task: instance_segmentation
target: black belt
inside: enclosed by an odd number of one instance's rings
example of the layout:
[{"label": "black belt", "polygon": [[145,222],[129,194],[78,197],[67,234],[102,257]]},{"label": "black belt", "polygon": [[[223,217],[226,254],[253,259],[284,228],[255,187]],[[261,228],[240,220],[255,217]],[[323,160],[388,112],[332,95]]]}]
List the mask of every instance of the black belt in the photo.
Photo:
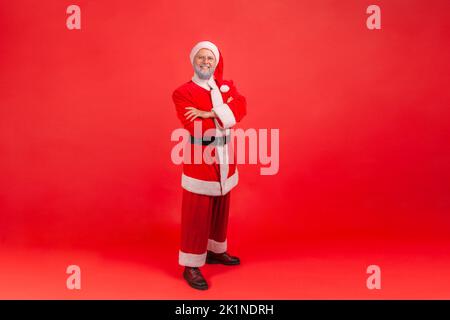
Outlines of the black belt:
[{"label": "black belt", "polygon": [[227,136],[218,137],[212,136],[208,137],[198,138],[191,136],[190,135],[190,140],[191,144],[196,144],[201,145],[199,144],[206,146],[212,143],[214,143],[216,145],[223,145],[227,144],[230,140],[230,136],[229,135]]}]

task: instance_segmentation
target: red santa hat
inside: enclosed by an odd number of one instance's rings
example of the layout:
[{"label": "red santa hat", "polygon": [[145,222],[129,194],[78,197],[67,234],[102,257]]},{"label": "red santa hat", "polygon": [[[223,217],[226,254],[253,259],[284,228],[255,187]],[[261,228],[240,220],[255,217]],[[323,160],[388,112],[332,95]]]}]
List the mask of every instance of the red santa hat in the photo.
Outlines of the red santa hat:
[{"label": "red santa hat", "polygon": [[217,61],[216,66],[216,68],[214,74],[215,79],[220,83],[223,81],[223,57],[217,46],[213,43],[209,41],[202,41],[198,43],[197,43],[192,49],[190,53],[190,58],[191,64],[193,64],[195,55],[196,55],[199,50],[204,49],[209,49],[214,55]]}]

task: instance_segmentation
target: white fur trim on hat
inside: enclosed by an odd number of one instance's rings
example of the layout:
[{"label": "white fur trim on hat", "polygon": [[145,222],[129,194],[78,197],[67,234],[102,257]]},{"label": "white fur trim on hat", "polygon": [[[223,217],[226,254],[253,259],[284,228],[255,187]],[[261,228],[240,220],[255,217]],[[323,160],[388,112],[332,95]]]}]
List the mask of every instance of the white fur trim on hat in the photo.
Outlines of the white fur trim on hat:
[{"label": "white fur trim on hat", "polygon": [[190,53],[190,60],[192,65],[195,56],[200,49],[208,49],[212,51],[216,59],[216,66],[220,58],[220,56],[219,51],[216,45],[209,41],[202,41],[198,43],[192,48],[192,49]]}]

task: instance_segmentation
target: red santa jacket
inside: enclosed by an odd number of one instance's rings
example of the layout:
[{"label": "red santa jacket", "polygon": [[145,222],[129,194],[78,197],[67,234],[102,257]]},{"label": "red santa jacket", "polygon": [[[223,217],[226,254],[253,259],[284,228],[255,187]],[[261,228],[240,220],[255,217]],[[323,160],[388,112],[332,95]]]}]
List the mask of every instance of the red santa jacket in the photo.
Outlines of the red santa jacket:
[{"label": "red santa jacket", "polygon": [[[223,103],[214,102],[214,109],[211,92],[192,81],[187,82],[175,90],[172,97],[176,108],[177,116],[186,130],[188,130],[191,136],[194,136],[194,122],[201,122],[201,132],[202,136],[208,129],[208,132],[215,131],[215,136],[230,136],[230,129],[246,115],[246,99],[237,90],[232,81],[223,81],[216,79],[216,83],[219,88]],[[210,153],[213,157],[217,154],[222,155],[222,163],[206,163],[203,159],[201,164],[191,163],[183,163],[183,171],[181,184],[183,188],[191,192],[205,195],[216,196],[224,195],[236,186],[238,182],[238,173],[236,165],[236,155],[233,151],[230,143],[219,145],[198,145],[197,148],[202,148],[202,154],[206,148],[212,148]],[[209,111],[214,110],[216,117],[207,119],[197,118],[193,121],[188,120],[184,114],[189,110],[185,107],[193,107],[200,110]],[[195,145],[190,148],[191,155],[191,159],[194,159],[194,151]],[[229,161],[232,155],[234,161]]]}]

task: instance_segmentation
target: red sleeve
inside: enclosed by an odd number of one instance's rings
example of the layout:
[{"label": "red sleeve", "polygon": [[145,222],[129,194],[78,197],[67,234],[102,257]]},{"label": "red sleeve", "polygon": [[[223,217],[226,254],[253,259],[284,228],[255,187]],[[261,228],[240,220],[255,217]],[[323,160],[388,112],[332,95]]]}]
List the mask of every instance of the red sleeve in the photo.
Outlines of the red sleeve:
[{"label": "red sleeve", "polygon": [[195,107],[195,104],[188,98],[186,94],[184,94],[179,90],[178,89],[173,92],[172,98],[174,102],[176,108],[177,116],[181,122],[184,128],[189,131],[191,135],[194,135],[194,122],[197,121],[201,121],[204,119],[200,118],[197,118],[193,121],[189,120],[191,119],[186,119],[185,113],[189,111],[186,107]]},{"label": "red sleeve", "polygon": [[246,114],[247,113],[246,106],[247,108],[246,98],[239,93],[234,85],[232,81],[230,81],[230,96],[233,97],[233,100],[227,104],[233,113],[236,120],[236,122],[240,122]]}]

